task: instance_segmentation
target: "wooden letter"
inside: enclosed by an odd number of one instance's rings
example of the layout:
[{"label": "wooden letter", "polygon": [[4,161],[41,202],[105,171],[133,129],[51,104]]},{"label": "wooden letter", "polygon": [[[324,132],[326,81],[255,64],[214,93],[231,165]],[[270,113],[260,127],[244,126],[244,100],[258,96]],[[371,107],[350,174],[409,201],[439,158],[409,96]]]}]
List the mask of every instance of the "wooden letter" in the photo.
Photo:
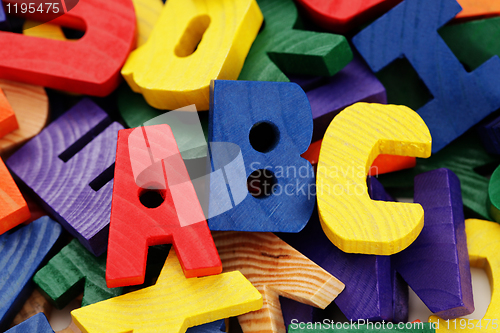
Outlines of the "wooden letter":
[{"label": "wooden letter", "polygon": [[47,319],[43,313],[40,313],[33,316],[16,326],[15,326],[5,333],[54,333]]},{"label": "wooden letter", "polygon": [[[481,320],[482,328],[479,328],[480,320],[470,319],[466,320],[467,324],[474,325],[474,328],[467,327],[464,329],[459,326],[456,329],[452,326],[447,326],[445,320],[435,316],[431,316],[428,320],[440,326],[436,333],[461,332],[473,332],[492,333],[497,331],[498,326],[492,323],[497,323],[497,319],[500,308],[500,299],[496,285],[500,279],[500,259],[498,255],[500,248],[500,242],[498,242],[500,235],[500,224],[493,222],[468,218],[465,222],[465,229],[467,237],[467,242],[471,267],[475,267],[484,269],[488,275],[492,291],[491,300],[485,315]],[[490,325],[486,326],[489,321]],[[456,322],[460,322],[459,318]]]},{"label": "wooden letter", "polygon": [[[119,131],[110,229],[106,275],[107,286],[113,287],[142,284],[144,279],[148,246],[172,243],[180,260],[181,265],[187,277],[194,277],[221,273],[222,266],[202,210],[171,130],[169,126],[165,124]],[[146,193],[159,196],[164,200],[155,207],[147,207],[140,200]],[[141,178],[141,171],[145,178]]]},{"label": "wooden letter", "polygon": [[[55,216],[62,225],[90,251],[97,256],[105,252],[107,245],[113,183],[111,179],[116,150],[117,131],[124,128],[119,124],[111,122],[106,113],[88,99],[84,99],[53,122],[38,135],[9,158],[7,164],[14,173],[43,200],[45,209]],[[96,182],[101,185],[91,187]],[[100,179],[104,175],[105,180]]]},{"label": "wooden letter", "polygon": [[19,125],[16,118],[15,114],[6,97],[1,88],[0,91],[0,138],[13,131],[19,128]]},{"label": "wooden letter", "polygon": [[282,296],[293,299],[299,302],[322,308],[331,303],[344,288],[344,284],[294,249],[272,233],[259,233],[237,232],[214,232],[214,239],[223,263],[224,272],[240,271],[262,294],[264,304],[262,309],[239,316],[238,319],[244,333],[259,332],[285,332],[278,296]]},{"label": "wooden letter", "polygon": [[103,300],[121,295],[122,288],[107,289],[106,284],[105,276],[106,260],[106,255],[96,257],[81,245],[77,239],[74,239],[36,273],[33,279],[35,283],[52,302],[58,309],[62,309],[80,294],[82,290],[84,292],[81,306],[86,306]]},{"label": "wooden letter", "polygon": [[0,331],[6,330],[11,322],[33,290],[32,277],[61,234],[62,230],[60,225],[46,216],[45,216],[19,229],[12,233],[7,233],[0,236],[0,276]]},{"label": "wooden letter", "polygon": [[405,56],[423,81],[434,98],[417,111],[429,128],[433,138],[433,152],[437,152],[492,112],[500,108],[500,60],[497,56],[492,58],[473,72],[468,73],[436,31],[454,17],[462,9],[455,0],[405,0],[353,38],[353,43],[375,73],[398,58]]},{"label": "wooden letter", "polygon": [[98,0],[81,1],[69,12],[50,22],[54,24],[60,24],[85,31],[85,37],[75,41],[67,41],[44,39],[7,32],[0,32],[0,44],[4,45],[0,51],[0,77],[6,79],[34,84],[61,90],[97,96],[105,96],[112,92],[119,84],[120,70],[133,46],[135,38],[135,13],[131,0],[110,0],[103,3]]},{"label": "wooden letter", "polygon": [[172,249],[155,285],[147,288],[136,291],[72,311],[72,317],[78,327],[85,333],[98,333],[105,332],[109,333],[132,332],[137,333],[160,332],[183,333],[190,327],[260,309],[262,305],[262,296],[240,272],[231,272],[207,277],[186,279],[174,250]]},{"label": "wooden letter", "polygon": [[144,45],[132,52],[122,70],[122,74],[134,91],[142,93],[149,104],[158,109],[175,109],[195,103],[198,110],[209,110],[209,87],[211,79],[237,79],[246,56],[263,20],[262,15],[255,0],[241,0],[233,3],[223,0],[206,0],[202,1],[186,0],[171,0],[166,3],[149,39]]},{"label": "wooden letter", "polygon": [[39,313],[43,313],[46,316],[50,317],[51,312],[53,307],[39,291],[36,288],[32,293],[30,297],[28,298],[19,312],[16,316],[11,324],[11,327],[19,324]]},{"label": "wooden letter", "polygon": [[455,21],[465,21],[479,19],[492,16],[496,16],[500,15],[500,3],[496,1],[486,0],[458,0],[459,4],[461,5],[462,9],[456,16]]},{"label": "wooden letter", "polygon": [[334,117],[347,107],[358,102],[387,104],[387,98],[385,88],[361,59],[358,56],[336,75],[332,77],[323,85],[311,90],[305,92],[310,103],[313,117],[314,129],[312,141],[322,140],[326,131]]},{"label": "wooden letter", "polygon": [[347,108],[334,119],[328,129],[322,144],[318,166],[317,181],[318,210],[323,229],[330,240],[344,252],[385,255],[397,253],[405,248],[414,241],[422,229],[424,213],[422,207],[417,204],[372,201],[367,193],[366,176],[376,156],[381,153],[420,157],[429,157],[431,152],[431,136],[423,120],[412,110],[404,106],[358,103]]},{"label": "wooden letter", "polygon": [[344,34],[351,30],[369,22],[388,10],[402,0],[298,0],[298,2],[305,10],[315,23],[330,31]]},{"label": "wooden letter", "polygon": [[[367,319],[371,321],[406,321],[408,304],[404,302],[405,294],[404,288],[405,284],[398,280],[391,281],[391,276],[394,271],[391,267],[390,257],[346,253],[338,249],[326,236],[322,230],[316,210],[303,230],[298,233],[280,233],[278,236],[315,263],[337,278],[345,283],[345,288],[334,301],[344,315],[350,320]],[[394,310],[396,303],[399,305],[397,314]],[[406,306],[406,311],[399,309]]]},{"label": "wooden letter", "polygon": [[[433,155],[427,159],[419,159],[415,168],[393,174],[383,175],[379,178],[385,187],[390,188],[411,188],[413,185],[413,178],[418,174],[440,168],[447,168],[454,172],[460,180],[462,193],[463,205],[474,212],[486,219],[490,219],[489,208],[487,205],[488,199],[488,178],[475,171],[493,164],[499,165],[500,161],[498,157],[487,154],[474,130],[461,137],[455,141],[438,153]],[[411,192],[402,196],[412,196]]]},{"label": "wooden letter", "polygon": [[425,212],[424,228],[415,241],[406,249],[392,256],[393,265],[412,289],[434,314],[446,319],[452,319],[472,313],[474,309],[471,279],[465,231],[464,218],[459,179],[453,172],[447,169],[438,169],[415,176],[414,202],[422,205]]},{"label": "wooden letter", "polygon": [[352,59],[353,55],[346,38],[343,36],[326,33],[321,33],[296,29],[302,27],[302,22],[299,18],[297,8],[292,0],[259,0],[258,3],[264,16],[265,24],[253,44],[238,79],[253,81],[275,81],[288,82],[289,80],[282,71],[288,74],[298,74],[328,76],[332,76],[347,65]]},{"label": "wooden letter", "polygon": [[44,127],[47,122],[49,114],[49,103],[47,95],[43,87],[26,84],[5,80],[0,80],[0,87],[3,91],[18,120],[19,128],[1,138],[0,139],[0,155],[5,158],[11,154],[15,149],[39,133]]},{"label": "wooden letter", "polygon": [[22,223],[30,218],[30,212],[27,204],[20,192],[12,177],[1,158],[0,159],[0,235]]},{"label": "wooden letter", "polygon": [[[309,146],[312,133],[312,120],[310,108],[305,94],[297,84],[279,82],[221,81],[217,80],[213,82],[213,101],[209,116],[209,142],[230,142],[239,146],[245,162],[246,173],[245,177],[249,177],[253,173],[257,177],[268,175],[268,189],[256,188],[255,196],[244,193],[244,199],[231,209],[217,216],[210,217],[208,221],[211,230],[225,230],[271,232],[298,232],[303,228],[311,216],[315,203],[314,174],[311,164],[300,156]],[[211,193],[222,193],[228,189],[211,180]],[[254,180],[250,180],[248,185],[252,186]]]}]

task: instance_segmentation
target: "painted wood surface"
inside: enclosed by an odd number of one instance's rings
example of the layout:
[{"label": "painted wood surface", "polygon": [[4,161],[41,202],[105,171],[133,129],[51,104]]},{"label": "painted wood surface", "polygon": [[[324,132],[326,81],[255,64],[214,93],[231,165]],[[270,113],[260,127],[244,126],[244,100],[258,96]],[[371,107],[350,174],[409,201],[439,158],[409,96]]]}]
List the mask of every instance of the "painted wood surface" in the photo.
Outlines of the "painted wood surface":
[{"label": "painted wood surface", "polygon": [[[225,0],[196,1],[190,0],[173,0],[166,4],[148,40],[143,46],[132,52],[122,70],[122,74],[131,88],[136,92],[142,93],[149,104],[155,108],[171,110],[193,104],[200,110],[209,110],[209,89],[210,81],[216,79],[237,79],[246,56],[262,22],[262,15],[255,0],[246,0],[235,3]],[[158,72],[165,75],[158,76]]]},{"label": "painted wood surface", "polygon": [[148,39],[153,29],[155,24],[159,18],[161,14],[163,7],[163,2],[160,0],[132,0],[135,11],[136,17],[136,25],[137,29],[136,34],[136,43],[137,47],[144,45]]},{"label": "painted wood surface", "polygon": [[[455,24],[444,26],[439,32],[443,39],[460,61],[469,70],[474,70],[479,67],[485,62],[495,55],[500,55],[500,48],[495,37],[500,34],[500,17],[485,19],[459,24]],[[500,6],[498,6],[499,12],[500,15]]]},{"label": "painted wood surface", "polygon": [[[499,246],[498,237],[500,237],[500,224],[493,222],[468,218],[465,222],[465,229],[467,237],[467,243],[469,254],[470,266],[484,269],[489,279],[492,293],[490,303],[482,320],[480,324],[479,320],[472,319],[468,320],[466,328],[462,328],[458,324],[456,329],[453,324],[447,325],[444,319],[432,315],[428,320],[440,326],[436,331],[437,333],[454,332],[481,332],[486,333],[498,331],[498,322],[497,315],[500,310],[500,300],[496,286],[500,278],[500,264],[498,256]],[[481,323],[482,328],[478,327]]]},{"label": "painted wood surface", "polygon": [[[172,131],[167,124],[123,130],[118,133],[118,142],[112,205],[106,274],[106,279],[108,287],[117,287],[144,283],[148,246],[169,243],[173,244],[186,277],[193,277],[216,274],[222,272],[222,265],[192,183],[176,144]],[[147,191],[160,195],[164,200],[155,207],[146,207],[139,198]],[[140,222],[140,228],[136,227]],[[127,256],[122,255],[129,252]]]},{"label": "painted wood surface", "polygon": [[[226,230],[272,232],[297,232],[304,227],[312,213],[315,204],[313,168],[309,162],[300,156],[309,146],[312,133],[312,118],[310,108],[305,94],[299,86],[293,83],[275,82],[225,81],[213,81],[213,101],[209,116],[209,142],[229,142],[239,146],[245,163],[246,173],[245,177],[249,177],[254,171],[259,175],[265,175],[263,169],[274,175],[276,182],[267,193],[261,188],[260,197],[246,194],[244,190],[232,191],[233,197],[246,195],[242,201],[230,210],[217,216],[208,218],[210,230]],[[227,189],[219,186],[217,182],[211,181],[211,191],[221,197]],[[264,129],[250,139],[250,133],[256,125]],[[275,179],[271,177],[270,186]]]},{"label": "painted wood surface", "polygon": [[198,135],[193,135],[193,131],[196,129],[196,125],[189,122],[185,122],[179,121],[177,116],[170,118],[165,111],[156,109],[149,105],[141,94],[135,93],[126,85],[122,85],[119,89],[117,103],[119,112],[128,127],[132,128],[147,125],[153,125],[149,122],[153,122],[156,124],[165,123],[170,126],[176,139],[177,144],[184,160],[188,160],[200,158],[205,158],[207,154],[208,128],[208,114],[205,112],[198,112],[199,121],[200,121],[204,136]]},{"label": "painted wood surface", "polygon": [[6,330],[27,299],[28,299],[33,289],[32,277],[50,251],[61,234],[62,230],[60,225],[46,216],[39,219],[11,233],[7,233],[0,236],[0,251],[1,255],[0,268],[0,331]]},{"label": "painted wood surface", "polygon": [[414,241],[422,229],[424,214],[422,207],[418,204],[381,202],[371,200],[367,192],[366,175],[376,156],[382,153],[388,154],[421,157],[429,157],[431,152],[431,137],[426,125],[416,112],[404,106],[358,103],[347,108],[336,117],[329,126],[322,145],[317,170],[317,186],[318,210],[323,229],[330,240],[344,252],[384,255],[394,254],[402,250]]},{"label": "painted wood surface", "polygon": [[329,31],[344,34],[371,21],[388,10],[402,0],[322,0],[297,0],[301,7],[314,22]]},{"label": "painted wood surface", "polygon": [[66,41],[67,39],[64,34],[60,26],[49,23],[38,24],[39,22],[28,20],[26,20],[23,25],[23,34],[26,36],[30,36],[34,37],[51,39],[55,40]]},{"label": "painted wood surface", "polygon": [[[85,30],[85,37],[75,41],[65,41],[37,38],[30,36],[5,32],[0,32],[0,43],[6,46],[0,52],[0,73],[1,78],[43,86],[66,91],[98,96],[106,96],[118,86],[120,78],[120,70],[133,46],[135,38],[135,13],[131,0],[117,0],[107,1],[104,6],[99,0],[81,1],[69,14],[61,16],[50,22],[57,25],[65,25],[75,29]],[[62,59],[54,62],[53,59]]]},{"label": "painted wood surface", "polygon": [[[40,197],[46,210],[56,217],[61,224],[89,250],[96,255],[104,254],[107,244],[113,181],[108,181],[96,192],[89,184],[114,163],[116,148],[117,131],[124,128],[119,124],[111,122],[105,112],[88,99],[84,99],[48,126],[37,136],[10,157],[7,163],[12,172]],[[65,162],[61,158],[75,154]],[[87,144],[84,139],[92,140]]]},{"label": "painted wood surface", "polygon": [[30,212],[27,204],[2,159],[0,157],[0,235],[26,221],[30,216]]},{"label": "painted wood surface", "polygon": [[[433,152],[439,151],[485,117],[500,107],[500,78],[496,73],[500,72],[500,58],[493,57],[473,72],[468,73],[436,31],[454,17],[461,9],[460,5],[454,0],[406,0],[377,20],[353,38],[353,43],[373,71],[377,72],[400,57],[406,57],[434,98],[422,107],[416,110],[426,123],[433,138]],[[379,52],[382,48],[387,52]]]},{"label": "painted wood surface", "polygon": [[186,279],[174,250],[172,249],[159,277],[154,286],[136,291],[72,311],[72,317],[78,327],[85,333],[103,332],[116,333],[134,330],[134,333],[159,332],[185,332],[186,328],[260,309],[262,305],[262,296],[240,272],[223,273],[218,275],[199,278]]},{"label": "painted wood surface", "polygon": [[6,333],[54,333],[47,319],[43,313],[39,313],[16,326],[8,330]]},{"label": "painted wood surface", "polygon": [[186,333],[217,333],[224,332],[226,331],[222,329],[224,325],[224,320],[218,320],[213,322],[197,326],[191,327],[186,330]]},{"label": "painted wood surface", "polygon": [[[143,45],[148,39],[155,24],[158,19],[163,8],[163,2],[160,0],[132,0],[133,5],[136,17],[136,46],[139,47]],[[39,24],[38,22],[33,22],[27,19],[23,25],[23,34],[29,36],[45,38],[65,41],[67,39],[59,25],[48,23]]]},{"label": "painted wood surface", "polygon": [[[380,256],[345,253],[332,244],[322,230],[316,210],[305,228],[298,233],[279,233],[278,236],[294,248],[318,265],[340,280],[345,283],[345,288],[334,301],[344,315],[349,320],[367,319],[373,321],[389,321],[401,319],[401,315],[395,316],[393,298],[398,300],[399,304],[404,303],[399,301],[405,296],[397,294],[393,296],[394,287],[391,280],[391,265],[390,258],[386,256]],[[405,292],[402,288],[398,290]]]},{"label": "painted wood surface", "polygon": [[0,79],[0,87],[5,95],[10,105],[14,111],[19,124],[19,128],[8,134],[0,138],[0,155],[5,158],[21,145],[39,133],[43,129],[47,122],[49,114],[49,104],[47,95],[43,87],[37,86]]},{"label": "painted wood surface", "polygon": [[[392,304],[392,322],[407,322],[409,313],[409,290],[408,285],[396,270],[394,265],[391,260],[390,268]],[[378,200],[395,202],[396,200],[388,193],[386,191],[382,184],[378,181],[376,177],[371,176],[367,178],[368,194],[372,200]],[[385,257],[381,257],[379,261],[384,262]],[[384,301],[388,298],[384,297]],[[383,292],[388,292],[384,290]]]},{"label": "painted wood surface", "polygon": [[50,317],[52,310],[52,306],[39,291],[35,289],[26,301],[19,312],[15,317],[11,324],[10,323],[11,327],[19,324],[39,313],[43,313],[46,317]]},{"label": "painted wood surface", "polygon": [[298,15],[297,8],[292,0],[257,0],[258,4],[264,16],[265,22],[252,46],[239,76],[238,80],[261,81],[271,81],[288,82],[289,80],[285,74],[294,74],[326,76],[332,76],[346,66],[352,59],[352,52],[345,36],[301,30],[303,24]]},{"label": "painted wood surface", "polygon": [[500,158],[488,154],[483,147],[475,131],[471,131],[458,139],[443,150],[427,159],[419,159],[415,168],[403,171],[393,174],[381,175],[379,179],[386,188],[390,188],[395,195],[411,197],[413,192],[397,191],[399,189],[413,187],[413,178],[417,175],[421,173],[440,168],[447,168],[454,172],[459,178],[461,185],[463,204],[468,211],[478,215],[486,219],[490,219],[489,208],[487,204],[488,200],[488,178],[477,172],[481,169],[488,168],[488,165],[496,164],[500,163]]},{"label": "painted wood surface", "polygon": [[[370,167],[368,175],[373,176],[378,176],[378,175],[406,169],[416,167],[416,157],[381,154],[375,158],[371,167]],[[300,156],[306,159],[314,166],[316,166],[318,162],[321,148],[322,140],[311,143],[307,151]]]},{"label": "painted wood surface", "polygon": [[19,125],[17,121],[16,116],[5,95],[0,88],[0,138],[13,131],[19,128]]},{"label": "painted wood surface", "polygon": [[357,56],[349,64],[338,73],[332,77],[324,84],[314,89],[307,91],[306,94],[310,103],[313,116],[313,136],[312,141],[316,141],[322,139],[330,123],[337,114],[347,107],[358,102],[387,104],[387,100],[385,88],[361,59]]},{"label": "painted wood surface", "polygon": [[115,288],[111,289],[107,288],[105,279],[106,259],[106,255],[96,257],[81,245],[77,239],[74,239],[66,246],[35,274],[33,280],[38,287],[52,302],[56,308],[61,309],[67,305],[83,291],[83,297],[81,306],[86,306],[107,299],[118,296],[122,294],[122,288]]},{"label": "painted wood surface", "polygon": [[477,130],[477,134],[478,134],[481,140],[483,146],[489,154],[493,154],[500,155],[500,117],[496,117],[496,118],[479,126]]},{"label": "painted wood surface", "polygon": [[262,295],[264,304],[262,309],[239,316],[238,320],[244,333],[257,332],[285,332],[285,328],[279,302],[279,295],[307,304],[321,308],[324,308],[334,300],[344,287],[343,283],[287,244],[272,233],[254,233],[230,231],[226,232],[214,232],[213,236],[223,264],[223,272],[240,271]]},{"label": "painted wood surface", "polygon": [[403,251],[392,256],[394,266],[416,294],[433,313],[445,319],[451,319],[470,314],[474,311],[470,268],[466,241],[463,209],[459,179],[453,172],[447,169],[438,169],[415,176],[414,202],[421,204],[425,212],[424,228],[415,241]]},{"label": "painted wood surface", "polygon": [[495,1],[485,0],[458,0],[458,1],[462,8],[462,11],[457,14],[455,21],[465,21],[479,19],[487,17],[498,16],[500,15],[500,3]]}]

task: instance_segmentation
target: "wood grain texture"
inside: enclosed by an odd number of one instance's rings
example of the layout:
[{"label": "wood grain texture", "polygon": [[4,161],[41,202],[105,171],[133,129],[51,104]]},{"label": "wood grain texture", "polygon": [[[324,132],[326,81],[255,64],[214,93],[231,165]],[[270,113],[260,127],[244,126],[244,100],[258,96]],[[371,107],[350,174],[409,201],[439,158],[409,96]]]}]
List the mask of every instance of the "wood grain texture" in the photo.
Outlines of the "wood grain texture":
[{"label": "wood grain texture", "polygon": [[433,313],[445,319],[451,319],[470,314],[474,311],[470,268],[465,231],[464,218],[459,179],[453,172],[447,169],[438,169],[415,176],[414,202],[422,205],[425,212],[424,228],[415,241],[406,249],[392,256],[392,261],[396,269],[416,294]]},{"label": "wood grain texture", "polygon": [[19,124],[19,128],[8,134],[0,138],[0,155],[5,158],[21,145],[39,133],[43,129],[47,122],[49,114],[49,104],[47,95],[43,87],[37,86],[0,79],[0,87],[5,95],[10,105],[14,111]]},{"label": "wood grain texture", "polygon": [[[390,268],[390,273],[392,290],[392,322],[408,322],[409,308],[409,290],[408,285],[396,270],[394,265],[391,259]],[[382,184],[378,181],[376,177],[369,176],[367,179],[368,194],[372,200],[390,201],[395,202],[396,200],[389,194],[386,191]],[[385,293],[389,293],[389,291],[385,291],[384,284],[381,284],[382,288],[378,289]],[[382,257],[378,261],[384,264],[386,259]],[[387,297],[383,297],[384,303]],[[385,275],[383,275],[385,280]]]},{"label": "wood grain texture", "polygon": [[8,330],[6,333],[54,333],[47,319],[43,313],[39,313],[30,318],[16,326]]},{"label": "wood grain texture", "polygon": [[39,219],[26,226],[24,226],[12,233],[7,233],[0,236],[0,283],[0,331],[7,329],[15,316],[19,311],[33,289],[32,277],[54,245],[61,234],[62,230],[60,225],[46,216]]},{"label": "wood grain texture", "polygon": [[[120,78],[120,70],[133,46],[135,38],[135,13],[131,0],[116,0],[108,1],[104,4],[97,0],[82,1],[72,9],[68,15],[63,15],[51,21],[52,24],[66,26],[85,31],[85,37],[75,41],[64,41],[38,38],[5,32],[0,32],[0,43],[5,46],[0,52],[0,78],[38,85],[66,91],[98,96],[106,96],[118,86]],[[61,61],[52,61],[57,58]]]},{"label": "wood grain texture", "polygon": [[288,82],[289,80],[284,73],[289,74],[294,74],[326,76],[331,76],[346,66],[352,59],[352,53],[345,36],[301,30],[302,23],[299,18],[297,8],[292,0],[257,0],[265,20],[265,24],[255,40],[246,59],[238,80],[263,81],[273,81]]},{"label": "wood grain texture", "polygon": [[487,17],[496,16],[500,15],[500,3],[495,1],[487,0],[457,0],[463,10],[456,15],[455,20],[460,22],[479,19]]},{"label": "wood grain texture", "polygon": [[16,116],[5,95],[0,88],[0,138],[13,131],[19,128],[19,124],[18,124]]},{"label": "wood grain texture", "polygon": [[[454,17],[462,9],[455,0],[408,0],[399,4],[353,38],[353,43],[373,71],[377,72],[400,57],[406,57],[434,98],[429,102],[417,110],[429,128],[433,138],[433,152],[437,152],[447,145],[492,112],[500,108],[500,78],[496,73],[500,72],[500,59],[496,57],[492,58],[473,72],[468,73],[436,31]],[[386,52],[379,52],[382,48]]]},{"label": "wood grain texture", "polygon": [[74,239],[66,246],[35,274],[33,281],[58,309],[62,309],[83,291],[83,297],[81,306],[86,306],[107,299],[121,295],[123,290],[120,288],[109,289],[106,285],[105,275],[106,263],[106,255],[96,257],[81,245],[78,240]]},{"label": "wood grain texture", "polygon": [[[136,46],[139,47],[143,45],[148,39],[155,24],[158,19],[163,8],[163,2],[160,0],[132,0],[132,1],[136,16]],[[55,24],[47,23],[40,24],[27,19],[23,25],[23,34],[29,36],[52,39],[65,41],[67,40],[60,26]]]},{"label": "wood grain texture", "polygon": [[[314,175],[312,167],[308,161],[299,156],[306,151],[310,143],[312,132],[312,118],[310,108],[305,94],[299,86],[293,83],[275,82],[226,81],[218,80],[213,82],[213,101],[209,116],[209,142],[230,142],[239,146],[245,163],[246,172],[245,177],[249,177],[256,170],[267,170],[276,176],[276,185],[273,193],[266,197],[257,198],[249,194],[237,205],[225,213],[209,218],[208,222],[211,230],[227,230],[273,232],[298,232],[305,226],[315,206]],[[253,125],[266,123],[269,127],[254,139],[250,139],[250,132]],[[218,193],[222,196],[227,189],[219,186],[217,182],[211,181],[211,193]],[[261,140],[265,147],[261,152],[253,148],[252,144],[256,144]]]},{"label": "wood grain texture", "polygon": [[[500,236],[500,224],[493,222],[468,218],[465,222],[465,227],[469,257],[471,267],[475,267],[484,269],[489,279],[492,293],[490,303],[482,320],[483,328],[475,327],[479,324],[479,320],[471,319],[467,322],[474,324],[474,328],[469,328],[461,329],[458,325],[456,329],[451,325],[447,326],[444,320],[436,316],[430,316],[429,321],[440,325],[436,331],[437,333],[458,332],[481,332],[486,333],[498,331],[493,323],[498,321],[497,317],[500,310],[500,300],[496,286],[500,278],[500,263],[498,254],[500,243],[497,241]],[[490,324],[486,328],[487,320],[490,320]]]},{"label": "wood grain texture", "polygon": [[226,0],[195,1],[191,0],[173,0],[166,4],[148,40],[143,46],[132,52],[122,70],[122,74],[132,89],[143,94],[147,102],[155,108],[171,110],[193,104],[200,110],[209,110],[209,82],[214,79],[236,79],[240,73],[243,63],[262,22],[262,15],[255,0],[243,0],[236,3]]},{"label": "wood grain texture", "polygon": [[218,275],[199,278],[185,279],[181,266],[173,249],[172,249],[157,281],[154,286],[136,291],[72,311],[72,317],[78,327],[85,333],[103,332],[114,333],[133,331],[134,333],[173,332],[183,333],[190,327],[256,310],[262,307],[262,296],[240,272],[223,273]]},{"label": "wood grain texture", "polygon": [[367,194],[366,175],[376,156],[382,153],[388,154],[421,157],[429,157],[431,152],[431,137],[426,125],[417,113],[404,106],[358,103],[347,108],[336,117],[329,126],[322,145],[317,170],[317,192],[319,216],[325,233],[332,242],[344,252],[385,255],[394,254],[404,249],[416,239],[423,226],[423,208],[417,204],[380,202],[371,200]]},{"label": "wood grain texture", "polygon": [[30,216],[30,212],[27,204],[2,159],[0,157],[0,235],[26,221]]},{"label": "wood grain texture", "polygon": [[[373,176],[378,176],[378,175],[402,170],[410,168],[415,167],[416,163],[416,157],[381,154],[375,158],[370,168],[368,175]],[[300,156],[306,159],[314,166],[316,166],[318,162],[321,148],[322,140],[311,143],[307,151]]]},{"label": "wood grain texture", "polygon": [[[489,208],[487,204],[488,200],[488,178],[475,171],[490,165],[500,163],[500,158],[487,154],[474,130],[461,137],[438,153],[433,155],[428,159],[419,159],[415,168],[403,171],[393,174],[381,175],[379,179],[385,187],[394,190],[413,187],[413,178],[418,174],[440,168],[447,168],[454,172],[459,178],[461,185],[463,204],[468,210],[486,219],[490,219]],[[412,193],[403,194],[411,197]]]},{"label": "wood grain texture", "polygon": [[399,295],[405,291],[400,286],[396,288],[392,283],[391,276],[393,271],[389,257],[346,253],[337,248],[326,236],[322,230],[316,210],[305,228],[298,233],[281,233],[277,235],[294,248],[318,265],[340,280],[345,283],[345,288],[334,301],[348,320],[368,319],[372,321],[392,321],[405,320],[404,315],[394,314],[395,300],[404,307],[404,295]]},{"label": "wood grain texture", "polygon": [[[93,180],[114,163],[116,148],[117,131],[123,128],[119,123],[112,123],[100,133],[92,132],[98,124],[106,124],[107,114],[103,111],[89,99],[84,99],[53,122],[38,135],[9,158],[7,164],[13,173],[23,181],[43,201],[45,209],[58,219],[60,223],[89,250],[95,255],[99,255],[105,252],[107,244],[109,219],[110,213],[113,182],[109,181],[97,192],[88,185]],[[59,156],[69,148],[78,140],[90,132],[94,139],[84,147],[65,163]],[[69,151],[75,151],[74,146]]]},{"label": "wood grain texture", "polygon": [[414,324],[415,326],[408,328],[404,326],[400,327],[393,325],[389,328],[389,323],[385,323],[384,326],[373,323],[356,325],[356,323],[351,326],[348,325],[336,327],[336,323],[313,325],[301,325],[297,324],[289,327],[288,333],[328,333],[334,330],[338,332],[353,333],[386,333],[390,332],[411,333],[435,333],[436,331],[431,323],[422,323]]},{"label": "wood grain texture", "polygon": [[144,45],[148,39],[153,29],[155,24],[159,18],[163,7],[163,2],[160,0],[132,0],[135,11],[137,24],[136,25],[137,29],[136,34],[136,41],[137,47]]},{"label": "wood grain texture", "polygon": [[[172,131],[168,125],[164,124],[124,130],[118,132],[118,141],[112,204],[106,275],[107,286],[114,287],[143,284],[145,275],[148,246],[169,243],[173,244],[187,278],[207,275],[218,274],[222,271],[222,266],[205,218],[184,163],[177,147]],[[151,186],[165,199],[156,207],[149,208],[141,203],[140,196]],[[145,182],[140,184],[139,176],[146,174]],[[139,165],[144,171],[140,174],[136,174],[136,169]]]},{"label": "wood grain texture", "polygon": [[39,291],[35,289],[30,296],[26,301],[23,306],[19,312],[15,317],[11,324],[11,327],[19,324],[39,313],[42,313],[46,316],[50,317],[52,310],[52,306]]},{"label": "wood grain texture", "polygon": [[223,264],[223,272],[240,271],[262,295],[264,304],[260,310],[239,316],[238,320],[244,333],[257,332],[286,332],[278,298],[279,295],[313,306],[324,308],[333,301],[344,288],[344,284],[336,278],[280,239],[272,233],[254,233],[229,231],[227,232],[214,232],[213,236]]},{"label": "wood grain texture", "polygon": [[329,31],[344,34],[369,22],[381,15],[402,0],[311,0],[298,0],[299,4],[314,22]]},{"label": "wood grain texture", "polygon": [[361,102],[387,104],[387,98],[385,88],[361,59],[357,55],[352,62],[351,62],[337,74],[332,77],[323,85],[314,89],[307,91],[306,94],[310,103],[313,116],[313,142],[322,139],[329,125],[337,114],[347,107],[355,103]]}]

